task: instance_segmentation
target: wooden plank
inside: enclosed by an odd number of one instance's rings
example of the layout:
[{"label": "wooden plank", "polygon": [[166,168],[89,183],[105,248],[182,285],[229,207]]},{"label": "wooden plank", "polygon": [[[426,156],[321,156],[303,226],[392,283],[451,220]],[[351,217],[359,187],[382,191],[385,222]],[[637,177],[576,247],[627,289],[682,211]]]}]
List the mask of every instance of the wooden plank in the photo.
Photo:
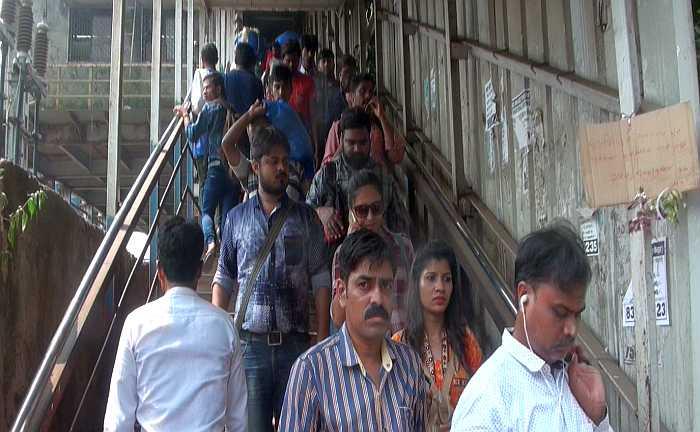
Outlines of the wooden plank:
[{"label": "wooden plank", "polygon": [[[694,111],[696,129],[700,129],[700,97],[698,89],[698,79],[693,13],[690,2],[685,1],[673,2],[674,27],[677,50],[679,93],[680,101],[689,101]],[[700,263],[700,191],[686,193],[687,213],[687,230],[688,252],[687,257],[688,263]],[[690,346],[691,346],[690,358],[700,359],[700,345],[698,341],[700,333],[700,290],[690,289],[688,294],[689,302],[688,323],[691,330]],[[690,394],[685,395],[686,400],[692,400],[692,404],[689,408],[688,417],[692,419],[695,426],[700,418],[700,369],[695,365],[692,369],[692,383]],[[700,266],[694,265],[688,265],[688,287],[700,287]],[[672,301],[675,297],[686,299],[683,294],[672,295]]]},{"label": "wooden plank", "polygon": [[635,313],[635,327],[637,370],[638,423],[640,432],[650,432],[659,430],[658,388],[658,378],[656,370],[657,348],[654,285],[650,242],[651,236],[648,230],[640,230],[630,234],[631,256],[631,274],[633,282]]},{"label": "wooden plank", "polygon": [[620,108],[622,113],[629,116],[637,112],[641,104],[641,77],[638,53],[637,39],[636,10],[634,3],[624,0],[612,0],[613,19],[615,30],[615,45],[617,56],[617,71],[620,99]]},{"label": "wooden plank", "polygon": [[[569,94],[587,101],[599,107],[612,112],[619,112],[619,103],[616,91],[566,71],[555,68],[532,58],[528,59],[508,52],[499,52],[473,39],[453,42],[453,52],[458,53],[471,52],[474,56],[502,67],[544,85],[564,91]],[[462,49],[458,49],[461,45]]]},{"label": "wooden plank", "polygon": [[122,87],[123,75],[123,52],[122,48],[124,36],[124,23],[126,10],[125,5],[125,0],[115,0],[113,4],[112,19],[112,33],[110,79],[109,113],[108,132],[107,202],[107,223],[110,223],[118,210],[120,198],[119,177],[120,145],[121,111],[123,91]]},{"label": "wooden plank", "polygon": [[[460,61],[451,58],[451,43],[445,43],[445,61],[447,62],[446,91],[447,96],[446,103],[447,117],[447,141],[449,145],[449,156],[451,162],[452,195],[458,199],[466,191],[467,187],[464,171],[464,141],[463,137],[461,89],[464,85],[460,71]],[[445,37],[447,41],[451,40],[453,34],[457,33],[457,0],[447,0],[444,9]]]}]

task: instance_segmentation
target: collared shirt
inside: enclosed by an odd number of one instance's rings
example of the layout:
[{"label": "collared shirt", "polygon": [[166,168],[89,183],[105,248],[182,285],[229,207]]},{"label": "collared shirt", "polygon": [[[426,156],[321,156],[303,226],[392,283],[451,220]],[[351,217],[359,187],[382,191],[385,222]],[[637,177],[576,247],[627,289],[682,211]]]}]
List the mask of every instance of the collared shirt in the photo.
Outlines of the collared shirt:
[{"label": "collared shirt", "polygon": [[202,299],[191,288],[173,287],[162,297],[137,309],[128,315],[123,327],[117,351],[104,422],[104,431],[133,432],[136,420],[144,431],[217,431],[246,431],[247,402],[246,383],[239,340],[230,317],[221,309]]},{"label": "collared shirt", "polygon": [[241,115],[245,113],[256,100],[264,101],[264,92],[261,80],[251,73],[245,70],[235,69],[226,73],[224,77],[225,98],[235,111],[236,113]]},{"label": "collared shirt", "polygon": [[[381,127],[373,122],[371,126],[370,135],[370,154],[373,160],[381,165],[394,164],[399,164],[404,158],[406,142],[404,138],[399,134],[394,131],[392,147],[386,147],[384,137],[384,133]],[[340,121],[335,121],[328,132],[323,160],[324,165],[330,163],[336,156],[342,152]]]},{"label": "collared shirt", "polygon": [[[357,171],[347,163],[342,153],[329,164],[323,166],[316,174],[310,187],[307,197],[307,202],[312,208],[325,207],[331,207],[336,209],[343,218],[346,228],[349,209],[347,201],[348,187],[351,176]],[[370,159],[363,168],[373,171],[382,179],[382,195],[386,206],[385,215],[386,227],[393,232],[408,233],[409,229],[407,217],[407,212],[398,192],[398,187],[392,176],[387,170]]]},{"label": "collared shirt", "polygon": [[382,366],[380,370],[380,384],[378,389],[367,374],[353,345],[345,324],[339,332],[318,344],[300,356],[292,367],[280,419],[280,431],[365,431],[369,432],[390,431],[403,431],[420,432],[425,430],[425,407],[428,384],[423,375],[418,355],[407,345],[394,342],[386,337],[382,350]]},{"label": "collared shirt", "polygon": [[463,392],[453,415],[452,432],[491,431],[534,432],[565,431],[590,432],[603,432],[612,431],[607,416],[597,427],[588,417],[578,403],[571,391],[563,368],[553,369],[543,360],[514,338],[506,328],[502,337],[502,344],[474,375]]},{"label": "collared shirt", "polygon": [[223,102],[216,101],[211,102],[207,102],[195,122],[189,123],[186,129],[186,133],[187,137],[190,142],[195,142],[201,137],[207,135],[207,154],[208,160],[219,159],[221,145],[227,113],[227,109]]},{"label": "collared shirt", "polygon": [[278,330],[284,332],[307,332],[309,311],[308,302],[309,293],[321,289],[330,289],[330,273],[328,269],[328,253],[323,237],[322,225],[315,212],[308,205],[292,200],[285,194],[277,208],[268,217],[263,210],[258,194],[229,211],[223,235],[220,256],[214,281],[231,294],[237,288],[236,313],[238,313],[246,282],[253,269],[259,251],[262,247],[269,231],[273,226],[281,208],[289,206],[288,215],[271,251],[257,277],[243,323],[243,329],[255,333],[265,333]]},{"label": "collared shirt", "polygon": [[[410,270],[414,257],[414,251],[413,246],[409,237],[400,233],[393,233],[384,227],[380,233],[387,243],[395,259],[397,266],[393,284],[394,288],[393,293],[394,307],[391,318],[391,329],[392,333],[399,331],[405,327],[407,318],[405,297],[408,289],[408,283]],[[343,245],[336,250],[333,258],[332,273],[332,281],[337,279],[339,272],[338,256]],[[338,292],[334,292],[332,296],[338,295]],[[331,319],[331,327],[333,327],[333,323]]]}]

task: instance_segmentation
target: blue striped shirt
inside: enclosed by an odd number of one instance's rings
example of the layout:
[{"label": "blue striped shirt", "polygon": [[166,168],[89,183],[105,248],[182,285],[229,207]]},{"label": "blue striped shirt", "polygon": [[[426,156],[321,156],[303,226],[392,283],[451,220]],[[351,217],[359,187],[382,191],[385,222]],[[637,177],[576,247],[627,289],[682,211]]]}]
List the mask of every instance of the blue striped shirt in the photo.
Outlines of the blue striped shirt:
[{"label": "blue striped shirt", "polygon": [[380,385],[378,389],[366,374],[349,336],[347,329],[344,324],[339,332],[323,341],[300,356],[292,367],[280,419],[280,431],[359,431],[375,432],[386,431],[402,431],[421,432],[425,430],[425,421],[428,384],[422,371],[419,356],[407,345],[386,339],[383,347],[382,364],[380,371]]}]

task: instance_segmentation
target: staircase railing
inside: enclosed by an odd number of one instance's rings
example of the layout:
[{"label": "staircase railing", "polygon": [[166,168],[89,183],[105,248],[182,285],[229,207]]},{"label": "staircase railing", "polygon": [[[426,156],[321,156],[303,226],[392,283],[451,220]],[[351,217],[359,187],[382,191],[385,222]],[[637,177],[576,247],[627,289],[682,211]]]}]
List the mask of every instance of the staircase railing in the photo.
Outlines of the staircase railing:
[{"label": "staircase railing", "polygon": [[[51,420],[58,406],[70,374],[72,360],[71,355],[80,340],[88,317],[97,305],[96,300],[109,284],[110,278],[119,262],[118,257],[125,252],[128,241],[139,221],[152,193],[159,191],[158,183],[163,172],[173,158],[169,156],[179,150],[179,155],[163,193],[160,197],[155,215],[150,222],[147,240],[133,265],[115,308],[104,340],[88,381],[73,417],[71,429],[75,426],[82,407],[109,345],[120,318],[124,315],[124,300],[138,270],[142,264],[145,253],[158,228],[158,221],[166,204],[166,200],[177,181],[185,176],[178,176],[188,164],[194,163],[192,151],[189,142],[179,147],[183,129],[183,119],[174,116],[144,165],[116,215],[82,279],[53,337],[27,392],[12,427],[12,432],[29,431],[50,428]],[[174,214],[178,214],[189,198],[197,206],[193,193],[191,181],[187,181]],[[146,301],[150,301],[154,294],[156,279],[154,274],[149,286],[149,293]]]}]

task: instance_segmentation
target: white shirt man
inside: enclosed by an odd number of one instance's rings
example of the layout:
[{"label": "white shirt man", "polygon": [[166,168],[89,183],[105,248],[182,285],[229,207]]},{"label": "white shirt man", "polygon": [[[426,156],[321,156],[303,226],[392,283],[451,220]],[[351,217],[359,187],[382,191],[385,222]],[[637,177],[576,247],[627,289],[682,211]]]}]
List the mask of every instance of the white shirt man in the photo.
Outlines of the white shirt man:
[{"label": "white shirt man", "polygon": [[502,344],[472,377],[461,396],[452,418],[452,432],[551,432],[610,432],[603,379],[599,371],[586,363],[575,343],[580,318],[585,308],[586,289],[591,277],[591,268],[577,232],[568,222],[557,221],[551,225],[531,233],[521,241],[515,263],[516,290],[520,306],[512,332],[506,328],[502,337]]},{"label": "white shirt man", "polygon": [[562,368],[552,368],[543,360],[515,339],[506,329],[502,337],[502,344],[479,369],[469,382],[460,399],[453,415],[452,432],[483,431],[543,431],[557,431],[606,432],[611,430],[607,416],[597,427],[586,415],[570,390],[568,379]]},{"label": "white shirt man", "polygon": [[[182,274],[182,267],[191,266],[186,280],[201,273],[201,253],[204,242],[201,230],[196,223],[187,223],[177,216],[163,226],[159,240],[159,253],[158,276],[165,293],[162,297],[135,310],[126,318],[119,343],[111,383],[104,423],[104,431],[133,432],[136,421],[146,431],[181,431],[196,432],[213,431],[246,432],[247,389],[239,340],[232,321],[225,311],[200,298],[193,289],[169,282],[166,273],[170,267],[172,273]],[[171,259],[163,256],[169,246]],[[188,285],[196,287],[196,279]],[[197,237],[191,242],[193,232]]]}]

